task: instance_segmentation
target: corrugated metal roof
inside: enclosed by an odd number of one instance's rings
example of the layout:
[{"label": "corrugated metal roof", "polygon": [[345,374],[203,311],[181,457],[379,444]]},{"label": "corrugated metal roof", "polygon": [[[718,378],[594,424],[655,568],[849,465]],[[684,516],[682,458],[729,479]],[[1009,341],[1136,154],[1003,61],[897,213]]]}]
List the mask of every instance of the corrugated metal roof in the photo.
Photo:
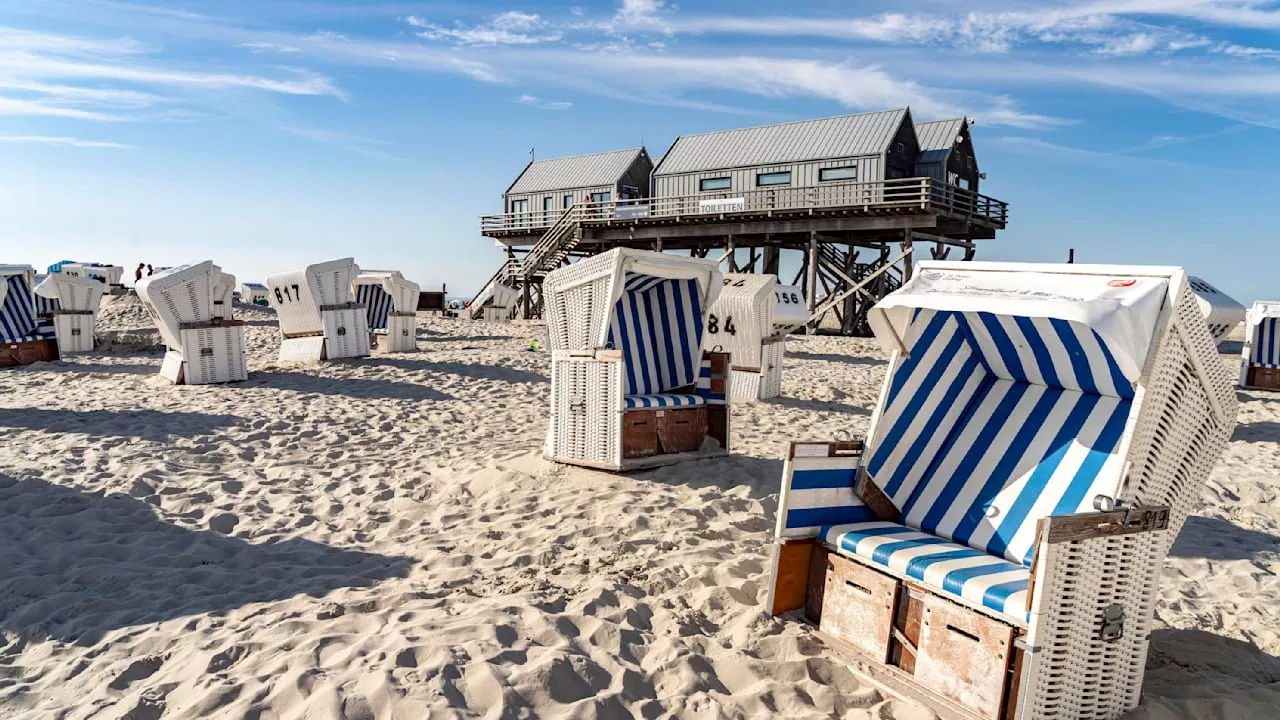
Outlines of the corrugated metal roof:
[{"label": "corrugated metal roof", "polygon": [[920,151],[923,153],[927,151],[949,151],[954,147],[956,139],[960,134],[965,122],[964,117],[923,123],[919,123],[915,125]]},{"label": "corrugated metal roof", "polygon": [[859,114],[679,137],[658,165],[657,176],[711,170],[869,155],[885,152],[908,111],[903,109]]},{"label": "corrugated metal roof", "polygon": [[624,150],[535,161],[529,164],[508,190],[508,194],[531,193],[616,184],[640,154],[644,152],[643,147]]}]

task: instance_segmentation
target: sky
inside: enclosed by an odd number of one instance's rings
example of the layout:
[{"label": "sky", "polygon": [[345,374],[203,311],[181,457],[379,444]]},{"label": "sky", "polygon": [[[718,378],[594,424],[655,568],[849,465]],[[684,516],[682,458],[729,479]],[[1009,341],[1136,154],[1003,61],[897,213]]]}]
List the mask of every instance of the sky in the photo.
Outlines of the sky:
[{"label": "sky", "polygon": [[677,135],[908,106],[917,121],[968,115],[986,193],[1010,203],[1010,227],[979,248],[979,259],[1061,262],[1073,247],[1078,262],[1180,264],[1243,301],[1280,297],[1276,170],[1280,156],[1280,3],[1268,0],[916,1],[839,0],[806,2],[611,0],[607,2],[234,0],[141,4],[106,0],[5,0],[0,5],[0,261],[44,266],[62,259],[165,266],[212,259],[243,280],[259,280],[272,271],[350,255],[363,267],[399,269],[429,290],[447,282],[451,296],[473,292],[500,264],[503,254],[478,232],[478,215],[501,212],[501,194],[529,159],[645,146],[658,158]]}]

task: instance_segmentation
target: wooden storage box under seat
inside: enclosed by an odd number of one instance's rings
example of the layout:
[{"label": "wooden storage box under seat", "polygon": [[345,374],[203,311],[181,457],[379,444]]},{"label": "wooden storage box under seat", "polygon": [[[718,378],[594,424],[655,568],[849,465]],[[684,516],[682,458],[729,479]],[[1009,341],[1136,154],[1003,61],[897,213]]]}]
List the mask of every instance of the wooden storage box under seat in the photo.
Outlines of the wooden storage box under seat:
[{"label": "wooden storage box under seat", "polygon": [[59,359],[58,346],[55,339],[47,339],[14,343],[0,343],[0,367],[11,367],[31,364],[37,362],[53,361]]},{"label": "wooden storage box under seat", "polygon": [[623,458],[646,457],[661,454],[699,451],[708,433],[708,415],[706,406],[699,407],[632,410],[623,413]]},{"label": "wooden storage box under seat", "polygon": [[1276,369],[1259,367],[1250,367],[1247,372],[1247,385],[1254,387],[1280,390],[1280,369]]},{"label": "wooden storage box under seat", "polygon": [[807,591],[804,603],[805,614],[825,634],[855,650],[873,662],[954,704],[968,716],[989,720],[1003,720],[1014,715],[1022,655],[1014,646],[1016,630],[1009,625],[839,554],[816,542],[810,555]]},{"label": "wooden storage box under seat", "polygon": [[893,628],[895,604],[900,583],[895,579],[833,553],[826,553],[824,586],[819,625],[819,629],[853,646],[880,662],[887,660]]}]

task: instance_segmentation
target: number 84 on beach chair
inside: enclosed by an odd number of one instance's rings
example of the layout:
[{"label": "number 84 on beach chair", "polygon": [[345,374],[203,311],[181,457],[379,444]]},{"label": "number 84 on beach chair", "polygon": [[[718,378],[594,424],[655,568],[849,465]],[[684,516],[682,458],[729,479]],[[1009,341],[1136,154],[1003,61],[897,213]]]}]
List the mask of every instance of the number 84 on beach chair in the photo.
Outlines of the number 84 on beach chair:
[{"label": "number 84 on beach chair", "polygon": [[890,690],[923,701],[948,717],[996,720],[1092,720],[1118,717],[1138,705],[1159,577],[1168,550],[1235,424],[1236,399],[1186,275],[1180,268],[922,262],[915,277],[872,309],[869,319],[879,341],[893,354],[866,441],[792,444],[780,497],[769,607],[774,614],[799,613],[815,624],[830,644],[849,653]]}]

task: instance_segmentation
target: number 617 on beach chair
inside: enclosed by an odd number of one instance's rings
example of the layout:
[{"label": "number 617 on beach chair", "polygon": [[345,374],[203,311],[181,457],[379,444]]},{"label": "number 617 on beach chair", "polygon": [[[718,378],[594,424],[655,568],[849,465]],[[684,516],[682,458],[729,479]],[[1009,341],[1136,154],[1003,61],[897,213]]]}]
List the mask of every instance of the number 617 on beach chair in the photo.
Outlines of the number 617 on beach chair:
[{"label": "number 617 on beach chair", "polygon": [[1236,397],[1185,274],[1180,268],[922,262],[915,277],[872,309],[869,323],[893,358],[866,438],[840,443],[794,443],[785,462],[769,602],[773,614],[802,613],[833,646],[863,660],[870,674],[895,692],[923,701],[947,717],[994,720],[1115,719],[1138,705],[1160,573],[1168,550],[1235,425]]}]

